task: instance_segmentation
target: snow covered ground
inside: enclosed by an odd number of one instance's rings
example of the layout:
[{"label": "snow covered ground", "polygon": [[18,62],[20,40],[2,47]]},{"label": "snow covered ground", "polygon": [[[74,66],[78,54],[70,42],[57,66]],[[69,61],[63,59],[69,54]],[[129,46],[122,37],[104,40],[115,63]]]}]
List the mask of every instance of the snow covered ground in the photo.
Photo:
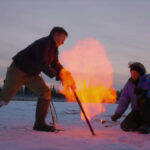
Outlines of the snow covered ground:
[{"label": "snow covered ground", "polygon": [[[79,112],[79,108],[77,103],[57,102],[54,103],[58,116],[58,125],[57,123],[58,128],[62,128],[66,130],[58,133],[37,132],[32,130],[34,119],[36,102],[22,101],[12,101],[7,106],[0,108],[0,150],[139,150],[137,149],[144,150],[150,150],[150,135],[144,135],[134,132],[123,132],[120,128],[118,123],[113,123],[109,122],[102,124],[98,121],[101,119],[110,120],[110,116],[114,111],[117,104],[108,104],[106,107],[106,112],[102,114],[97,116],[90,121],[92,125],[97,136],[92,136],[90,131],[86,123],[86,122],[81,121]],[[50,120],[50,116],[48,113],[47,120],[48,121]],[[128,109],[126,113],[131,110]]]}]

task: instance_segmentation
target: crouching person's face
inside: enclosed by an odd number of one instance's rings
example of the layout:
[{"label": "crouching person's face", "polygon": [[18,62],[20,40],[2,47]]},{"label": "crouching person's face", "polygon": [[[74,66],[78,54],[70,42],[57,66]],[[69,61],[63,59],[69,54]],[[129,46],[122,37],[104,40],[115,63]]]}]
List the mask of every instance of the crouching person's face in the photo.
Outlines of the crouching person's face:
[{"label": "crouching person's face", "polygon": [[138,80],[140,76],[138,72],[134,70],[131,70],[130,72],[131,74],[131,78],[134,80]]}]

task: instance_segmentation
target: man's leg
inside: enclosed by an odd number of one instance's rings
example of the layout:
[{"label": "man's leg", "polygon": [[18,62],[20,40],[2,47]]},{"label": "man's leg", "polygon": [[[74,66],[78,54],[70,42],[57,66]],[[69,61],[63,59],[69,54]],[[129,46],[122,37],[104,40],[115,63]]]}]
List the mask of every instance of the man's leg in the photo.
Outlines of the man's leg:
[{"label": "man's leg", "polygon": [[11,64],[7,71],[6,78],[4,81],[4,84],[1,92],[0,93],[0,106],[7,105],[12,98],[16,93],[21,86],[23,85],[23,81],[22,80],[24,76],[24,73],[22,72],[18,69],[12,64]]},{"label": "man's leg", "polygon": [[127,131],[136,131],[138,129],[142,122],[141,118],[138,111],[131,111],[127,116],[122,122],[120,126],[122,130]]},{"label": "man's leg", "polygon": [[50,90],[45,83],[43,79],[39,76],[36,76],[34,77],[27,82],[29,83],[26,83],[26,86],[29,88],[39,96],[38,103],[37,101],[36,113],[35,122],[33,128],[34,130],[41,131],[47,131],[54,132],[55,130],[56,129],[52,126],[46,124],[45,121],[46,117],[49,107],[51,97],[51,93]]}]

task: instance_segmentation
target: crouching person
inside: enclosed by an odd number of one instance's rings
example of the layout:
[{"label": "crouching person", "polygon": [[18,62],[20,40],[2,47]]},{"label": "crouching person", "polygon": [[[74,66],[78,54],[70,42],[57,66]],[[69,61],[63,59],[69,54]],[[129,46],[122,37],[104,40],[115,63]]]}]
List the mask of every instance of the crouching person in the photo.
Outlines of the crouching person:
[{"label": "crouching person", "polygon": [[[59,76],[61,71],[65,68],[59,63],[58,58],[58,47],[63,44],[65,40],[68,35],[66,31],[61,27],[54,27],[51,31],[49,35],[38,40],[34,42],[26,48],[18,53],[13,57],[13,61],[9,68],[8,68],[4,85],[0,94],[0,107],[8,104],[9,102],[16,93],[21,86],[24,85],[30,89],[34,92],[39,96],[38,102],[37,102],[35,122],[33,128],[34,130],[41,131],[51,131],[51,132],[55,131],[55,127],[47,124],[46,123],[45,121],[48,110],[51,97],[51,92],[40,75],[38,75],[42,72],[44,73],[51,78],[56,77],[57,79],[61,79]],[[75,87],[75,84],[70,72],[67,79],[71,81],[69,86],[71,86]]]},{"label": "crouching person", "polygon": [[[122,122],[120,126],[122,130],[127,131],[138,131],[141,133],[149,133],[149,122],[150,120],[148,116],[150,115],[150,102],[148,96],[148,95],[150,88],[150,82],[147,81],[149,80],[143,82],[144,79],[147,78],[146,71],[144,65],[138,62],[133,62],[135,63],[129,63],[130,72],[131,76],[127,82],[124,87],[121,95],[119,100],[119,104],[114,114],[114,115],[111,116],[112,121],[117,121],[117,119],[119,119],[128,107],[131,102],[131,111],[127,116]],[[145,86],[142,85],[145,84]]]}]

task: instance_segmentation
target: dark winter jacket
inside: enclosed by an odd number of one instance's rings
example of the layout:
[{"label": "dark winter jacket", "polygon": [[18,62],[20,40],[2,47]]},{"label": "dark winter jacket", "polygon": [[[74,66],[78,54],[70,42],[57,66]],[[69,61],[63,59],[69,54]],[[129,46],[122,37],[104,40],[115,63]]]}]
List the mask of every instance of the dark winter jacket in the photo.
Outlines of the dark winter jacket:
[{"label": "dark winter jacket", "polygon": [[150,97],[150,74],[145,74],[142,76],[141,77],[139,81],[138,88],[139,88],[146,91],[146,95],[149,99]]},{"label": "dark winter jacket", "polygon": [[13,59],[16,66],[22,71],[31,75],[38,75],[41,71],[50,77],[53,77],[58,75],[60,71],[63,67],[59,62],[58,59],[58,50],[53,40],[50,36],[46,36],[48,37],[44,37],[34,42],[26,48],[15,55],[12,59]]},{"label": "dark winter jacket", "polygon": [[138,103],[137,105],[137,100],[142,96],[140,95],[137,96],[137,95],[135,91],[136,88],[139,88],[141,90],[147,91],[146,92],[144,96],[149,97],[150,97],[150,75],[148,74],[144,74],[144,75],[140,77],[139,81],[136,85],[135,82],[134,83],[132,79],[129,79],[124,87],[121,95],[119,100],[119,104],[116,110],[115,114],[119,114],[122,115],[128,107],[129,103],[131,103],[131,106],[132,110],[139,110]]}]

